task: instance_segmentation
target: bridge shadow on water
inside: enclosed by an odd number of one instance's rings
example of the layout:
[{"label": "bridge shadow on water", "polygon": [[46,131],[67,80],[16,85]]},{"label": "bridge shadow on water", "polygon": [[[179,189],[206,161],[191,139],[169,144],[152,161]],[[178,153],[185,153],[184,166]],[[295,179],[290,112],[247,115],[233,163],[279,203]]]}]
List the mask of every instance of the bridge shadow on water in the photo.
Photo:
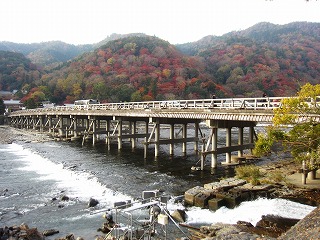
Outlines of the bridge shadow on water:
[{"label": "bridge shadow on water", "polygon": [[[147,157],[144,158],[144,147],[139,145],[136,148],[132,149],[130,144],[124,143],[121,150],[117,150],[117,144],[111,144],[109,150],[104,141],[99,141],[94,146],[89,143],[82,146],[81,143],[74,143],[71,145],[93,152],[98,153],[104,156],[104,159],[99,159],[101,167],[105,167],[110,164],[116,165],[121,168],[133,168],[139,171],[152,173],[160,175],[164,174],[172,177],[175,179],[180,179],[189,183],[187,187],[192,187],[196,185],[202,185],[209,182],[218,181],[223,178],[233,177],[235,175],[234,166],[224,166],[220,165],[215,169],[210,168],[211,158],[208,156],[206,161],[204,170],[192,170],[196,167],[200,167],[200,155],[195,152],[190,145],[186,154],[181,152],[181,144],[175,144],[175,155],[170,155],[167,146],[160,146],[160,153],[158,157],[154,157],[154,150],[152,146],[147,149]],[[225,156],[221,154],[219,161],[220,162],[224,161]]]}]

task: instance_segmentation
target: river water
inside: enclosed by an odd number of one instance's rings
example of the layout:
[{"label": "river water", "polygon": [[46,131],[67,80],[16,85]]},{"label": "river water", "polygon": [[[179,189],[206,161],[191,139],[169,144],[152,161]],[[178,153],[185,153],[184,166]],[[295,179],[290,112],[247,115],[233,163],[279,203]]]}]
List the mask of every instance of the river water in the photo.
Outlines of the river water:
[{"label": "river water", "polygon": [[[203,171],[192,171],[191,167],[196,165],[199,158],[192,151],[193,146],[188,144],[188,153],[185,157],[181,152],[181,145],[177,144],[174,157],[169,156],[167,146],[161,146],[161,157],[155,158],[152,147],[148,150],[148,158],[144,160],[143,147],[138,145],[136,150],[132,150],[130,146],[125,144],[120,152],[116,145],[112,145],[109,151],[104,144],[91,145],[74,142],[61,142],[49,141],[47,142],[16,142],[12,144],[0,145],[0,227],[5,226],[19,225],[24,222],[31,227],[37,227],[39,231],[50,229],[58,229],[60,233],[46,239],[54,239],[72,233],[76,236],[81,236],[85,239],[94,239],[97,234],[102,234],[96,231],[103,223],[102,215],[105,209],[113,206],[114,202],[129,200],[134,201],[137,197],[141,197],[142,191],[156,189],[164,191],[164,194],[172,197],[183,195],[185,191],[195,186],[201,186],[205,183],[216,181],[223,177],[234,176],[233,168],[220,167],[214,173],[207,168]],[[192,225],[209,224],[217,222],[235,223],[239,220],[248,221],[254,224],[265,214],[275,214],[285,217],[302,218],[315,208],[313,207],[281,199],[259,199],[257,200],[243,203],[238,207],[234,209],[221,208],[215,212],[194,207],[187,209],[187,223]],[[168,207],[170,211],[183,208],[181,204],[169,201]],[[88,202],[90,198],[98,199],[99,203],[95,208],[88,208]],[[68,196],[70,201],[60,201],[61,196]],[[181,237],[184,235],[176,232],[174,237]]]}]

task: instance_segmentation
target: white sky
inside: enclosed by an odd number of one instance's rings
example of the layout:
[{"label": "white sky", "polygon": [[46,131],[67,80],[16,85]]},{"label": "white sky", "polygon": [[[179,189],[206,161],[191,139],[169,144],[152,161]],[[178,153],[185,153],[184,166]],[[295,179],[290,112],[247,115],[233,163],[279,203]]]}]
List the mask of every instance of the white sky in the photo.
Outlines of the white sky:
[{"label": "white sky", "polygon": [[8,41],[20,43],[47,42],[45,41],[59,40],[73,44],[97,43],[113,33],[123,34],[130,33],[143,33],[161,38],[173,44],[191,42],[196,41],[208,35],[215,35],[219,36],[230,31],[246,29],[259,22],[269,22],[277,24],[284,24],[297,21],[320,22],[320,1],[312,0],[308,2],[304,0],[0,0],[0,41]]}]

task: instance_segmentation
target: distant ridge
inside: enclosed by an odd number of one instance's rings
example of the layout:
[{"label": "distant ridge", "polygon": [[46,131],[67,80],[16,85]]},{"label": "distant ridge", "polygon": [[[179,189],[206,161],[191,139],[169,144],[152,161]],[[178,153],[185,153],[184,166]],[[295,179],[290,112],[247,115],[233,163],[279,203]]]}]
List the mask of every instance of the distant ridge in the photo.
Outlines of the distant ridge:
[{"label": "distant ridge", "polygon": [[105,102],[158,100],[169,99],[191,99],[210,98],[213,94],[217,97],[261,97],[264,93],[270,96],[293,96],[304,83],[320,84],[320,23],[295,22],[290,24],[280,25],[268,23],[259,23],[245,30],[231,32],[222,36],[206,36],[198,41],[183,44],[173,45],[166,41],[159,38],[141,33],[127,34],[113,34],[97,44],[76,46],[57,41],[37,44],[11,44],[4,42],[0,45],[17,52],[22,51],[29,51],[27,55],[29,62],[17,55],[9,55],[9,51],[3,52],[3,56],[0,60],[0,90],[24,90],[20,94],[24,100],[41,96],[46,100],[50,100],[57,103],[67,103],[82,98],[95,98]]}]

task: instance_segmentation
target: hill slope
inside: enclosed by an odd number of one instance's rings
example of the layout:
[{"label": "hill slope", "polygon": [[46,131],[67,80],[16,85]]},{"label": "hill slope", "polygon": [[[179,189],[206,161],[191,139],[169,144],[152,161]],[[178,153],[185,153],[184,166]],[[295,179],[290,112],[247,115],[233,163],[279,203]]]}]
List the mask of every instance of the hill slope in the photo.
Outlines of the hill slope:
[{"label": "hill slope", "polygon": [[[287,96],[294,95],[298,90],[300,86],[307,82],[314,84],[320,83],[320,24],[300,22],[283,25],[276,25],[268,23],[261,23],[242,31],[228,33],[220,37],[208,36],[196,42],[174,46],[163,40],[143,34],[113,35],[101,42],[96,50],[88,51],[72,60],[62,63],[39,79],[35,78],[32,83],[39,88],[46,87],[46,97],[56,102],[71,102],[79,98],[97,98],[102,101],[133,101],[148,100],[207,98],[214,94],[218,97],[260,97],[264,92],[271,96]],[[57,48],[57,52],[62,51],[61,48]],[[38,51],[33,49],[33,53]],[[64,59],[61,55],[59,59]],[[12,84],[16,83],[12,79]]]},{"label": "hill slope", "polygon": [[23,54],[33,62],[33,63],[43,67],[48,70],[56,67],[64,62],[66,62],[86,52],[89,52],[111,41],[130,36],[145,36],[145,34],[139,33],[133,33],[131,34],[112,34],[103,40],[98,43],[93,44],[77,45],[69,44],[59,41],[55,41],[36,43],[26,44],[22,43],[4,42],[6,41],[0,42],[0,50],[5,51],[17,52]]},{"label": "hill slope", "polygon": [[65,62],[72,59],[77,56],[87,51],[92,50],[92,45],[81,45],[77,46],[70,44],[65,43],[58,41],[49,42],[26,44],[20,44],[9,42],[0,42],[0,50],[7,51],[22,53],[34,63],[40,66],[46,66],[48,69],[51,66],[56,66],[60,63]]},{"label": "hill slope", "polygon": [[109,42],[93,52],[85,54],[75,59],[59,69],[50,74],[45,75],[42,80],[49,84],[55,94],[55,100],[64,93],[64,97],[69,101],[79,98],[96,98],[106,101],[134,101],[158,99],[190,98],[207,97],[215,91],[215,85],[204,72],[205,67],[204,63],[193,57],[185,57],[172,45],[167,42],[155,37],[145,36],[147,37],[129,37]]},{"label": "hill slope", "polygon": [[[35,81],[39,80],[41,77],[41,73],[32,62],[23,55],[24,54],[4,51],[0,51],[0,90],[7,91],[20,90],[27,84],[31,84]],[[27,91],[30,89],[24,89]]]},{"label": "hill slope", "polygon": [[285,25],[276,25],[268,23],[260,23],[246,30],[227,34],[221,37],[208,36],[194,43],[190,43],[176,46],[184,53],[190,55],[203,57],[206,63],[206,70],[215,82],[224,85],[229,92],[236,96],[261,96],[264,91],[271,96],[288,96],[296,93],[300,86],[307,82],[314,84],[320,83],[320,66],[318,60],[320,56],[320,23],[293,23]]}]

